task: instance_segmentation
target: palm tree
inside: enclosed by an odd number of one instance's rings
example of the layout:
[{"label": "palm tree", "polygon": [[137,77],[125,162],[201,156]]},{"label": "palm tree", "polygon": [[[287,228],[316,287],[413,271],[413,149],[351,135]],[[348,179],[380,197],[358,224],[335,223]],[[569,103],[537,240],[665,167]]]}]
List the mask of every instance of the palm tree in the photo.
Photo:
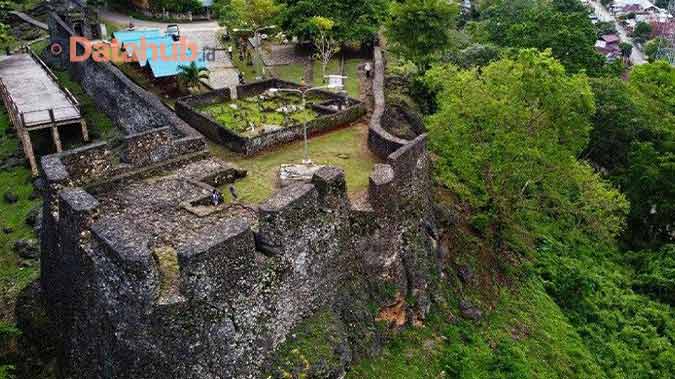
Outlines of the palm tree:
[{"label": "palm tree", "polygon": [[199,88],[202,79],[209,79],[209,70],[204,67],[198,67],[196,62],[192,61],[189,65],[183,65],[179,66],[180,72],[177,77],[177,83],[181,85],[188,90],[194,88]]}]

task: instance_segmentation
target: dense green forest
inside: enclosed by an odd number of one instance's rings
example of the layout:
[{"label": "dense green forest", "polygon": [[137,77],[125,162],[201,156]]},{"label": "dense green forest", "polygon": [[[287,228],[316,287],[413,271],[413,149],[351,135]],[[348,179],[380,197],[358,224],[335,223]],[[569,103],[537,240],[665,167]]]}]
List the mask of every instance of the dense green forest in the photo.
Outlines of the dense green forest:
[{"label": "dense green forest", "polygon": [[[403,77],[408,86],[388,95],[392,100],[415,104],[426,115],[437,185],[453,195],[439,200],[462,210],[468,228],[459,234],[471,239],[503,263],[499,270],[514,281],[496,286],[500,297],[492,313],[479,323],[446,319],[453,308],[441,309],[426,327],[399,335],[380,358],[360,364],[352,377],[561,378],[670,378],[675,376],[675,325],[672,308],[675,295],[675,254],[673,222],[675,215],[675,68],[661,61],[629,68],[620,61],[608,65],[593,49],[597,30],[578,0],[501,0],[480,2],[472,12],[445,23],[431,22],[413,30],[407,25],[412,17],[448,14],[447,2],[439,0],[410,0],[394,5],[388,25],[388,49],[398,64],[389,67],[391,75]],[[486,296],[459,285],[449,294],[481,301]]]}]

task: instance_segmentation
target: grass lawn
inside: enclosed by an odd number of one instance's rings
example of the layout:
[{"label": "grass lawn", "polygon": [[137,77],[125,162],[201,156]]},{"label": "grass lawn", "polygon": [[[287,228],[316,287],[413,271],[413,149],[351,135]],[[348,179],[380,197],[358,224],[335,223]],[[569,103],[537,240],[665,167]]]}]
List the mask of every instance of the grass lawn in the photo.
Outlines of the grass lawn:
[{"label": "grass lawn", "polygon": [[[344,75],[348,77],[345,81],[345,89],[350,97],[358,99],[360,87],[357,66],[364,61],[358,59],[345,59]],[[300,82],[304,76],[304,64],[291,64],[282,66],[275,66],[271,68],[279,78],[285,80],[293,82]],[[326,75],[340,73],[340,58],[334,58],[329,64],[326,69]],[[314,85],[322,85],[323,81],[321,65],[317,60],[314,64]]]},{"label": "grass lawn", "polygon": [[[14,302],[19,292],[38,275],[39,265],[36,261],[29,261],[27,267],[20,267],[21,260],[14,252],[12,248],[15,241],[19,239],[32,239],[36,238],[31,227],[25,223],[25,219],[31,209],[40,206],[40,199],[28,199],[33,190],[31,171],[25,167],[18,167],[10,171],[4,170],[0,171],[0,197],[9,191],[17,195],[18,203],[9,204],[0,198],[0,228],[11,228],[10,234],[0,229],[0,344],[6,343],[16,334],[16,330],[13,326],[14,320]],[[10,126],[7,113],[0,102],[0,159],[3,160],[13,153],[19,148],[20,144],[14,134],[7,135],[6,131]]]},{"label": "grass lawn", "polygon": [[[62,85],[69,90],[80,103],[82,114],[87,124],[90,138],[90,140],[104,139],[107,140],[115,138],[121,135],[120,131],[113,124],[111,119],[97,107],[92,98],[88,96],[80,84],[72,79],[68,71],[64,71],[54,70],[54,73],[57,77]],[[60,128],[62,134],[76,131],[74,138],[68,138],[68,134],[65,135],[63,141],[64,145],[64,149],[69,149],[83,144],[79,130],[79,126]]]},{"label": "grass lawn", "polygon": [[[352,194],[366,189],[369,181],[369,176],[377,159],[367,148],[366,142],[367,134],[367,125],[363,123],[358,123],[351,126],[311,138],[309,142],[309,148],[310,158],[317,164],[330,165],[341,167],[345,172],[348,192]],[[247,177],[235,183],[240,200],[247,203],[258,203],[268,198],[279,189],[278,180],[278,171],[281,164],[292,163],[301,163],[303,156],[303,140],[279,147],[271,151],[262,152],[253,156],[247,157],[234,153],[219,145],[211,144],[210,149],[214,155],[224,160],[231,162],[248,171]],[[229,196],[229,192],[223,187],[223,194]]]},{"label": "grass lawn", "polygon": [[[263,125],[272,125],[280,127],[293,125],[315,119],[319,114],[309,107],[303,110],[301,109],[301,97],[295,94],[281,93],[273,97],[262,99],[258,96],[239,99],[225,103],[204,106],[198,109],[210,115],[224,127],[241,135],[250,136],[258,135],[264,131]],[[283,107],[289,107],[291,112],[285,114],[276,110]],[[308,93],[308,103],[322,99],[318,96],[311,97]],[[255,130],[249,130],[251,124],[255,126]]]},{"label": "grass lawn", "polygon": [[[360,88],[357,66],[364,61],[360,59],[345,59],[344,75],[348,77],[345,81],[345,88],[350,97],[358,99]],[[287,81],[298,83],[304,78],[304,65],[300,63],[295,64],[267,67],[268,74],[270,71],[274,76]],[[243,73],[246,81],[250,82],[255,80],[256,76],[255,65],[248,65],[244,62],[240,61],[236,49],[233,58],[233,63],[236,68]],[[341,58],[335,57],[327,66],[326,71],[327,75],[332,74],[340,73]],[[314,61],[314,85],[321,85],[323,81],[321,66],[320,62]]]}]

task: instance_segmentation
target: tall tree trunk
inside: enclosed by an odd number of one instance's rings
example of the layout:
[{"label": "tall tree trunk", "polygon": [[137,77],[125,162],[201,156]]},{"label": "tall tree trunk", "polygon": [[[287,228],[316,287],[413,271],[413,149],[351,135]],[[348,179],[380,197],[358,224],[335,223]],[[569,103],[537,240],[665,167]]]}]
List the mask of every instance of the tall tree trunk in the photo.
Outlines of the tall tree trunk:
[{"label": "tall tree trunk", "polygon": [[304,78],[305,84],[310,87],[313,83],[314,75],[314,62],[313,58],[309,57],[309,58],[305,60],[304,67]]}]

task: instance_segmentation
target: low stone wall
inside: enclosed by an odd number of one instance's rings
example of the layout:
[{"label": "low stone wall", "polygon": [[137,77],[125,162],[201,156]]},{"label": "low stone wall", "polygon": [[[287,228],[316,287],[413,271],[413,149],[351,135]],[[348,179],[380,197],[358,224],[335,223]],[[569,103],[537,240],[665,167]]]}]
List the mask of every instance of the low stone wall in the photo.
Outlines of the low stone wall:
[{"label": "low stone wall", "polygon": [[190,160],[208,155],[208,151],[203,148],[204,142],[202,137],[186,137],[174,140],[169,128],[165,127],[141,133],[126,135],[119,155],[114,153],[107,142],[100,142],[42,157],[41,162],[42,174],[49,183],[68,183],[68,185],[85,185],[91,182],[98,182],[129,174],[157,164],[169,164],[174,160]]},{"label": "low stone wall", "polygon": [[370,150],[382,159],[386,159],[389,155],[406,144],[406,140],[397,137],[391,134],[383,128],[381,124],[386,105],[384,94],[384,62],[380,46],[375,46],[374,51],[374,75],[372,85],[374,100],[374,108],[369,125],[368,142],[368,146]]},{"label": "low stone wall", "polygon": [[[176,112],[184,120],[211,140],[241,154],[250,155],[271,147],[301,139],[304,135],[304,125],[299,124],[251,137],[242,136],[221,125],[208,114],[198,111],[196,107],[214,104],[220,102],[230,101],[229,90],[220,90],[204,94],[191,96],[180,99],[176,104]],[[352,105],[341,111],[328,113],[329,107],[319,106],[317,112],[324,114],[306,123],[308,136],[329,131],[357,120],[367,112],[364,104],[353,99],[346,100]],[[275,79],[270,79],[236,87],[239,98],[258,95],[270,88],[297,88],[296,84]],[[315,91],[329,98],[328,102],[341,99],[341,97],[331,92],[323,91]]]}]

